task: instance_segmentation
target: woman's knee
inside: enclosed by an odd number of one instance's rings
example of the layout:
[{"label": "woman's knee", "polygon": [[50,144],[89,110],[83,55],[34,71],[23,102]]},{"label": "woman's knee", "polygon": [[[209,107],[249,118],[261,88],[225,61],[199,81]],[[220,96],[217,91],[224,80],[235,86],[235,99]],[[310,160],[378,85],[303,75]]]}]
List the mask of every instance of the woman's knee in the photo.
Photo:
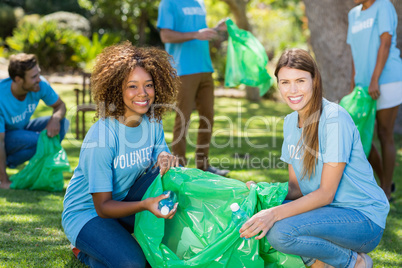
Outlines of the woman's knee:
[{"label": "woman's knee", "polygon": [[292,242],[294,238],[290,233],[289,230],[289,226],[280,222],[276,222],[273,227],[269,230],[266,236],[267,239],[271,246],[275,249],[282,252],[286,253],[286,250]]}]

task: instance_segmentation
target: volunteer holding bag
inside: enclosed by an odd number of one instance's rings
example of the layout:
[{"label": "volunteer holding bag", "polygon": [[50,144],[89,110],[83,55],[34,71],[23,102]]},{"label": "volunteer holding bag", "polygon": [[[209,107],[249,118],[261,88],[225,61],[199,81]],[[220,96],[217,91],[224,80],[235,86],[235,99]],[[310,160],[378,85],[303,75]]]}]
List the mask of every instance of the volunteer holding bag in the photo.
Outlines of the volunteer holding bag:
[{"label": "volunteer holding bag", "polygon": [[352,74],[351,91],[355,86],[368,87],[368,91],[373,100],[377,100],[377,110],[376,115],[377,131],[381,146],[381,157],[373,142],[368,159],[372,166],[380,181],[381,187],[384,191],[388,199],[391,200],[391,192],[395,190],[395,186],[392,180],[396,159],[396,151],[394,139],[394,128],[399,106],[402,102],[402,62],[399,49],[396,46],[397,37],[396,32],[398,20],[395,8],[389,0],[354,0],[355,3],[360,5],[353,8],[348,15],[349,23],[347,39],[347,43],[351,46],[352,56]]},{"label": "volunteer holding bag", "polygon": [[[289,179],[287,199],[294,200],[272,208],[260,211],[248,220],[240,229],[241,237],[255,237],[259,240],[266,235],[273,248],[281,252],[301,256],[305,264],[312,267],[324,267],[324,263],[337,267],[372,267],[372,261],[366,253],[372,251],[380,242],[384,229],[389,208],[389,204],[384,193],[375,181],[371,167],[365,156],[358,131],[350,116],[342,107],[323,98],[321,77],[316,64],[312,57],[306,51],[299,49],[284,51],[278,62],[275,73],[281,95],[293,112],[284,119],[284,140],[281,159],[288,163]],[[249,187],[254,182],[247,182]]]},{"label": "volunteer holding bag", "polygon": [[177,158],[170,154],[164,138],[164,133],[161,120],[169,105],[174,104],[178,82],[175,69],[170,65],[170,56],[162,50],[150,48],[136,48],[126,41],[125,43],[108,47],[99,55],[91,77],[92,86],[91,90],[97,106],[96,116],[100,118],[91,128],[84,139],[81,149],[79,163],[69,184],[64,200],[64,210],[62,216],[62,225],[67,236],[74,247],[73,251],[79,260],[90,267],[145,267],[146,261],[143,252],[133,236],[135,214],[141,211],[148,210],[157,217],[169,219],[174,216],[177,206],[167,215],[162,215],[158,208],[158,202],[167,196],[162,195],[141,201],[144,194],[159,172],[163,175],[169,168],[178,166]]}]

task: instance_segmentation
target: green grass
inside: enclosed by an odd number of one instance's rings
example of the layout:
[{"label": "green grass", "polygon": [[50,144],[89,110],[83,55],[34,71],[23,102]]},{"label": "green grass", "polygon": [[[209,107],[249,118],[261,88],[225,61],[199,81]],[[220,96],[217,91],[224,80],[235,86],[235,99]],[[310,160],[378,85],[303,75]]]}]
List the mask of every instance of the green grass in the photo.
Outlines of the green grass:
[{"label": "green grass", "polygon": [[[279,159],[283,137],[282,129],[284,116],[290,112],[286,104],[265,100],[258,104],[241,99],[217,98],[215,105],[216,112],[212,143],[210,154],[212,164],[219,166],[218,160],[226,168],[232,170],[229,174],[231,178],[243,181],[252,180],[256,181],[283,182],[287,181],[287,171],[283,163]],[[23,190],[0,190],[0,267],[85,267],[75,259],[69,247],[69,242],[63,232],[61,225],[61,215],[64,192],[54,193]],[[387,226],[382,241],[375,251],[369,254],[373,259],[376,267],[402,267],[402,135],[396,135],[396,143],[398,150],[396,168],[394,174],[394,178],[397,188],[387,221]],[[71,128],[62,144],[67,152],[70,163],[73,169],[77,166],[78,162],[81,140],[75,140],[75,118],[71,117]],[[56,85],[55,88],[67,104],[69,117],[74,114],[75,97],[72,86]],[[169,114],[164,120],[164,125],[166,141],[171,144],[174,114]],[[194,112],[190,126],[189,141],[195,143],[198,116]],[[49,109],[40,104],[34,116],[40,116],[51,113]],[[189,166],[194,168],[194,148],[188,144],[187,157],[191,158]],[[65,188],[73,173],[64,173]],[[88,113],[87,122],[87,129],[93,122],[91,118],[93,114]],[[19,170],[7,169],[8,174],[15,174]]]}]

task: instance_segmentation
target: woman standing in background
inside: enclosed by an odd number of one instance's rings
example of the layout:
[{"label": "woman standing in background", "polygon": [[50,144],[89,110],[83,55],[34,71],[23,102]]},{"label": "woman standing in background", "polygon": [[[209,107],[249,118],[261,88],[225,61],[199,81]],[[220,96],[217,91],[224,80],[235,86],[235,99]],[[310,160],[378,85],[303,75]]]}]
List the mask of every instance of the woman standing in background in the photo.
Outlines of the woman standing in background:
[{"label": "woman standing in background", "polygon": [[402,102],[402,61],[400,57],[400,52],[396,45],[396,33],[398,18],[394,7],[389,0],[353,0],[358,5],[350,11],[348,16],[349,22],[347,42],[351,47],[353,59],[352,60],[352,73],[351,92],[355,86],[368,87],[369,93],[372,98],[377,101],[377,111],[376,118],[378,135],[381,146],[381,157],[373,143],[368,159],[380,181],[381,187],[384,191],[388,199],[391,200],[391,193],[396,188],[392,181],[396,158],[396,151],[393,134],[395,122],[397,115],[399,106]]}]

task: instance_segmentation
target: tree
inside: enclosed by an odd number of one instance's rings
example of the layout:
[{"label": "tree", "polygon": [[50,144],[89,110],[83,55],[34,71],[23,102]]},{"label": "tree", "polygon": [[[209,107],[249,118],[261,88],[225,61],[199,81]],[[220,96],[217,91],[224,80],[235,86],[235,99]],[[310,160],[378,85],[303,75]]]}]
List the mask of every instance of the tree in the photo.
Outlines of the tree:
[{"label": "tree", "polygon": [[132,42],[137,45],[143,45],[162,46],[158,33],[155,27],[157,16],[159,1],[145,0],[140,1],[136,0],[78,0],[80,6],[90,11],[92,15],[91,20],[92,24],[96,27],[95,31],[97,31],[101,34],[105,32],[113,32]]},{"label": "tree", "polygon": [[[322,75],[324,88],[324,96],[332,101],[338,101],[349,92],[351,77],[351,54],[350,47],[346,44],[346,40],[348,23],[348,12],[354,5],[353,1],[336,1],[335,5],[333,0],[304,0],[306,8],[306,14],[308,18],[308,23],[311,34],[311,38],[310,42]],[[398,41],[397,39],[399,49],[402,49],[402,1],[392,1],[399,16],[397,33]],[[402,134],[402,107],[401,105],[396,124],[396,131]]]}]

